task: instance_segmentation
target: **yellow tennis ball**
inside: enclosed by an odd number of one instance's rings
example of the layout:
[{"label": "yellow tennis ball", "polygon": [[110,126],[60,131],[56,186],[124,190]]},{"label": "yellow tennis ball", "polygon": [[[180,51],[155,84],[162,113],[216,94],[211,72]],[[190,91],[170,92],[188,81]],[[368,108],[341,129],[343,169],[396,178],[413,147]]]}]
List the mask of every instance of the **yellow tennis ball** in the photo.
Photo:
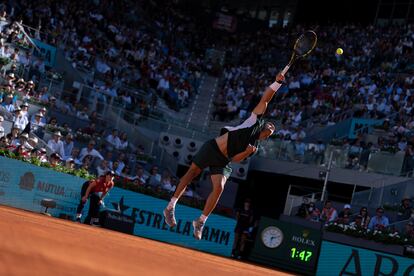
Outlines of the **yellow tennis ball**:
[{"label": "yellow tennis ball", "polygon": [[337,56],[338,55],[342,55],[343,53],[343,49],[342,48],[338,48],[336,51]]}]

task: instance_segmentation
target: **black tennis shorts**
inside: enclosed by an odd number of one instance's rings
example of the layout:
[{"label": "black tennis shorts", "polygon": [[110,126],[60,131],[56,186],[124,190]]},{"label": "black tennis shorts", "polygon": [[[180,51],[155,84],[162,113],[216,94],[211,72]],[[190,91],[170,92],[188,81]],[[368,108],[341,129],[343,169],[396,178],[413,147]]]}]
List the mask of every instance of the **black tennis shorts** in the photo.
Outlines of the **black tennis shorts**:
[{"label": "black tennis shorts", "polygon": [[193,162],[201,169],[205,169],[203,168],[209,167],[210,171],[212,175],[219,174],[224,175],[228,179],[232,173],[232,169],[229,165],[230,162],[228,158],[223,155],[218,146],[214,138],[210,140],[206,141],[194,157]]}]

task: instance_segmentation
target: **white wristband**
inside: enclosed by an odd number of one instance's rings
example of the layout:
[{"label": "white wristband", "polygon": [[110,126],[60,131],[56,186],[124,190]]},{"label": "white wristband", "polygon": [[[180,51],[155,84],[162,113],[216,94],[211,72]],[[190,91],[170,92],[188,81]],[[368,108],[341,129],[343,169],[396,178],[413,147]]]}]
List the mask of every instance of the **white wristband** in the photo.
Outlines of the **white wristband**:
[{"label": "white wristband", "polygon": [[269,86],[272,90],[276,92],[281,86],[282,84],[275,81],[274,83],[273,83]]}]

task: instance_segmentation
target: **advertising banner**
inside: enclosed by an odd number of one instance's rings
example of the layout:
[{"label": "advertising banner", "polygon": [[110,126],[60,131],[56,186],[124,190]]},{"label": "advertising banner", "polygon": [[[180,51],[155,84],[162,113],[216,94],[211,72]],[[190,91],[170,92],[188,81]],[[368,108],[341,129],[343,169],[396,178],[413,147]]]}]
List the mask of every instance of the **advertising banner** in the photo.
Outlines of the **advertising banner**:
[{"label": "advertising banner", "polygon": [[52,46],[41,41],[36,39],[32,39],[33,41],[39,49],[41,51],[38,51],[35,47],[34,54],[35,56],[43,58],[46,66],[48,66],[52,67],[55,65],[56,55],[56,47]]},{"label": "advertising banner", "polygon": [[[206,224],[201,241],[194,239],[192,232],[192,221],[200,216],[201,210],[177,204],[176,210],[177,226],[170,229],[164,222],[162,212],[168,201],[115,187],[110,192],[105,199],[105,205],[111,209],[105,215],[106,223],[114,229],[140,236],[193,248],[199,250],[221,255],[230,256],[234,237],[235,220],[217,215],[211,215]],[[47,210],[51,214],[57,217],[66,215],[74,217],[80,198],[81,185],[87,180],[74,176],[56,172],[50,169],[39,167],[16,160],[0,157],[0,204],[11,206],[41,213],[45,209],[40,204],[41,200],[45,198],[56,200],[57,208]],[[88,212],[85,207],[84,216]]]},{"label": "advertising banner", "polygon": [[382,275],[405,276],[414,275],[414,259],[402,257],[384,253],[341,244],[324,241],[323,240],[317,270],[317,276],[331,276],[354,275],[363,276]]}]

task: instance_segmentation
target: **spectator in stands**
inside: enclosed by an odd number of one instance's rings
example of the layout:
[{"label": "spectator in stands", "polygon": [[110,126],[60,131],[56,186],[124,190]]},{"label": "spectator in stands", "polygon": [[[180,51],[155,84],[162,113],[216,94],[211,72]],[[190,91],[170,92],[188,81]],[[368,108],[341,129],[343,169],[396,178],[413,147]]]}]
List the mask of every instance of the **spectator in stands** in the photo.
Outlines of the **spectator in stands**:
[{"label": "spectator in stands", "polygon": [[80,161],[84,161],[82,160],[88,155],[90,155],[95,158],[95,157],[100,159],[102,160],[104,159],[102,155],[95,149],[94,150],[95,145],[95,141],[94,140],[90,140],[87,147],[85,147],[81,150],[79,158]]},{"label": "spectator in stands", "polygon": [[119,163],[118,161],[114,161],[112,164],[111,168],[114,172],[115,174],[119,176],[121,174],[121,170],[119,168]]},{"label": "spectator in stands", "polygon": [[118,162],[118,168],[115,170],[114,171],[119,175],[120,175],[122,171],[127,164],[128,162],[126,160],[126,155],[124,153],[120,153],[117,158],[116,162]]},{"label": "spectator in stands", "polygon": [[161,177],[161,176],[158,172],[158,166],[153,166],[150,171],[150,174],[146,182],[146,185],[149,185],[154,187],[158,185],[160,185]]},{"label": "spectator in stands", "polygon": [[91,122],[88,126],[82,129],[82,133],[84,133],[92,136],[93,135],[97,132],[96,128],[96,124]]},{"label": "spectator in stands", "polygon": [[109,165],[107,160],[102,160],[97,168],[97,174],[98,176],[102,176],[102,175],[106,174],[106,172],[110,170]]},{"label": "spectator in stands", "polygon": [[322,210],[320,218],[321,220],[326,222],[326,223],[335,221],[338,216],[337,210],[333,207],[332,206],[332,202],[329,200],[328,199],[325,203],[324,207]]},{"label": "spectator in stands", "polygon": [[88,112],[88,108],[87,107],[83,107],[83,109],[82,110],[77,112],[76,116],[80,119],[83,120],[87,120],[85,121],[89,120]]},{"label": "spectator in stands", "polygon": [[314,155],[315,161],[317,165],[323,164],[324,160],[325,153],[326,147],[321,140],[318,140],[316,145],[315,146],[313,150],[314,150]]},{"label": "spectator in stands", "polygon": [[13,119],[14,126],[18,127],[21,131],[25,130],[26,127],[28,123],[28,121],[27,117],[23,115],[21,111],[22,111],[20,107],[17,107],[14,111],[15,115]]},{"label": "spectator in stands", "polygon": [[55,152],[51,154],[49,159],[49,163],[51,167],[55,167],[59,165],[62,160],[61,156],[57,153]]},{"label": "spectator in stands", "polygon": [[171,178],[171,176],[169,172],[168,171],[164,171],[160,183],[161,181],[161,187],[163,190],[170,191],[172,187]]},{"label": "spectator in stands", "polygon": [[140,184],[140,185],[144,185],[146,182],[147,178],[144,173],[144,169],[139,165],[138,164],[136,171],[136,176],[135,176],[131,179],[136,180],[138,180]]},{"label": "spectator in stands", "polygon": [[74,159],[70,158],[69,158],[65,161],[65,165],[66,169],[72,170],[72,172],[75,168],[75,163]]},{"label": "spectator in stands", "polygon": [[119,144],[118,149],[121,150],[126,150],[128,146],[128,138],[126,133],[124,132],[121,136],[119,140]]},{"label": "spectator in stands", "polygon": [[15,140],[14,144],[16,147],[21,146],[25,147],[24,146],[27,142],[29,138],[29,135],[26,133],[21,133],[19,137],[19,139]]},{"label": "spectator in stands", "polygon": [[44,122],[42,121],[43,115],[42,113],[38,112],[33,116],[30,122],[31,130],[35,132],[39,130],[45,126]]},{"label": "spectator in stands", "polygon": [[47,154],[47,150],[44,148],[40,148],[36,153],[37,157],[40,161],[42,163],[47,163],[48,161],[47,155],[45,154]]},{"label": "spectator in stands", "polygon": [[21,114],[26,117],[27,120],[28,118],[28,111],[29,105],[25,102],[20,106],[21,110]]},{"label": "spectator in stands", "polygon": [[42,116],[41,115],[41,120],[43,123],[44,124],[48,123],[47,122],[45,117],[47,112],[47,111],[46,107],[42,107],[39,111],[39,112]]},{"label": "spectator in stands", "polygon": [[253,228],[254,217],[254,213],[251,207],[251,201],[248,197],[244,201],[243,208],[236,210],[236,217],[237,223],[234,231],[235,233],[232,252],[232,257],[240,258],[245,256],[245,249],[246,241],[249,236],[252,232]]},{"label": "spectator in stands", "polygon": [[32,150],[36,148],[38,143],[38,138],[36,137],[30,137],[28,141],[25,145],[26,148],[30,150]]},{"label": "spectator in stands", "polygon": [[355,220],[349,224],[351,225],[349,226],[354,226],[361,229],[366,229],[366,227],[364,227],[363,222],[362,224],[363,218],[362,216],[358,214],[355,218]]},{"label": "spectator in stands", "polygon": [[308,214],[306,218],[308,220],[312,221],[316,221],[316,222],[320,220],[320,210],[316,207],[314,202],[310,202],[308,207],[307,214]]},{"label": "spectator in stands", "polygon": [[384,214],[384,209],[380,207],[376,209],[376,216],[372,217],[369,224],[368,229],[373,230],[384,230],[389,224],[389,219]]},{"label": "spectator in stands", "polygon": [[48,123],[49,126],[57,128],[55,127],[58,127],[57,122],[57,118],[55,117],[51,117]]},{"label": "spectator in stands", "polygon": [[120,176],[128,180],[131,180],[130,170],[129,166],[125,165],[120,174]]},{"label": "spectator in stands", "polygon": [[30,151],[26,149],[23,145],[18,145],[14,153],[15,153],[17,157],[22,158],[26,160],[28,160],[30,157]]},{"label": "spectator in stands", "polygon": [[21,131],[19,127],[13,125],[12,130],[11,128],[11,133],[7,136],[9,136],[9,138],[11,145],[15,145],[14,146],[18,144],[18,141]]},{"label": "spectator in stands", "polygon": [[48,146],[52,151],[52,152],[60,154],[58,155],[62,157],[64,157],[65,156],[64,145],[62,141],[61,140],[62,135],[61,135],[60,131],[56,131],[53,135],[53,138],[48,141]]},{"label": "spectator in stands", "polygon": [[302,200],[303,201],[301,205],[300,205],[296,214],[296,216],[304,218],[307,218],[309,214],[308,212],[309,206],[308,199],[307,197],[303,197]]},{"label": "spectator in stands", "polygon": [[404,234],[405,237],[410,240],[414,239],[414,222],[411,221],[409,222],[405,225]]},{"label": "spectator in stands", "polygon": [[87,171],[92,171],[91,165],[92,165],[93,160],[93,156],[91,155],[86,155],[82,160],[82,164],[80,168],[81,169],[83,169]]},{"label": "spectator in stands", "polygon": [[370,222],[370,215],[369,217],[367,207],[361,207],[360,212],[359,210],[359,214],[362,218],[361,224],[363,228],[367,229]]},{"label": "spectator in stands", "polygon": [[76,166],[77,165],[81,165],[82,163],[79,159],[80,151],[79,149],[74,147],[72,150],[71,154],[70,155],[65,157],[67,159],[72,158],[74,161]]},{"label": "spectator in stands", "polygon": [[298,138],[297,138],[294,145],[295,153],[295,160],[299,162],[303,162],[305,158],[305,154],[306,146],[303,142],[302,139]]},{"label": "spectator in stands", "polygon": [[411,199],[407,197],[402,199],[401,204],[399,207],[397,215],[397,220],[400,221],[407,220],[411,218],[414,218],[414,211],[411,205]]},{"label": "spectator in stands", "polygon": [[3,116],[0,116],[0,138],[4,137],[5,136],[5,132],[3,127],[2,124],[2,123],[4,120]]},{"label": "spectator in stands", "polygon": [[2,105],[9,113],[13,113],[15,111],[15,107],[12,101],[13,101],[13,95],[11,94],[7,94],[6,97],[2,103]]},{"label": "spectator in stands", "polygon": [[121,142],[118,136],[118,131],[115,129],[113,129],[111,134],[106,137],[106,142],[108,142],[107,150],[111,151],[115,148],[119,148]]},{"label": "spectator in stands", "polygon": [[63,142],[64,152],[63,159],[65,159],[70,156],[74,147],[73,136],[71,133],[68,133],[66,136],[64,141]]},{"label": "spectator in stands", "polygon": [[350,224],[350,222],[352,215],[351,206],[349,204],[345,204],[343,210],[341,212],[340,211],[337,219],[337,223],[346,224]]}]

